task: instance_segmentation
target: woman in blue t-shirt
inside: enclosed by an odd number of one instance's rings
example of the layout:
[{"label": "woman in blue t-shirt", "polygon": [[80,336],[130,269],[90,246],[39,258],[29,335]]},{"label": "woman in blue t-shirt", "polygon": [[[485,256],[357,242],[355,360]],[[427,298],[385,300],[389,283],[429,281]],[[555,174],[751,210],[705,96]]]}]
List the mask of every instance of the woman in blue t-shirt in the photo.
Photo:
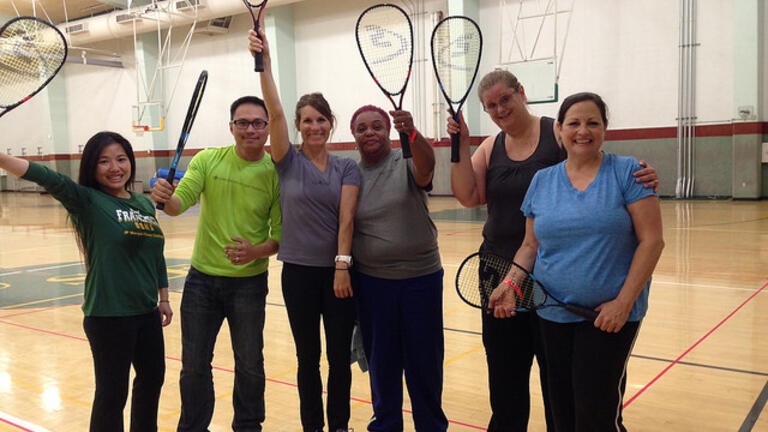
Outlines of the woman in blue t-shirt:
[{"label": "woman in blue t-shirt", "polygon": [[[607,122],[605,102],[595,93],[578,93],[565,99],[559,111],[555,127],[567,151],[566,161],[540,171],[534,177],[521,208],[526,217],[525,239],[513,260],[522,266],[534,270],[534,274],[555,297],[566,303],[593,308],[599,315],[593,323],[562,308],[551,308],[538,310],[549,384],[549,399],[556,431],[589,431],[626,430],[622,424],[622,402],[626,381],[626,365],[642,319],[647,311],[650,277],[664,247],[659,199],[656,193],[635,182],[633,174],[639,167],[636,159],[602,152]],[[516,276],[510,273],[491,296],[489,305],[495,317],[504,318],[514,316],[515,296],[512,286]]]}]

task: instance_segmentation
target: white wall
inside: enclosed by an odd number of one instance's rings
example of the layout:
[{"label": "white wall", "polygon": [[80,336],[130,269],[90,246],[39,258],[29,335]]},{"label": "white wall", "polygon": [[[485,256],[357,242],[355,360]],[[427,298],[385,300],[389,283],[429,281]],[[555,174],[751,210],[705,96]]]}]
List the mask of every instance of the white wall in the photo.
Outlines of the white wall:
[{"label": "white wall", "polygon": [[[577,0],[560,78],[560,99],[571,93],[588,90],[600,93],[609,102],[612,128],[633,128],[674,126],[677,110],[678,2],[667,0]],[[354,26],[360,11],[377,1],[361,0],[323,0],[294,3],[297,94],[321,90],[330,101],[339,121],[332,141],[352,141],[347,125],[350,115],[360,104],[373,103],[389,109],[389,102],[372,82],[359,57],[354,37]],[[174,148],[196,77],[201,69],[208,69],[210,76],[208,87],[188,144],[190,148],[222,146],[232,143],[227,127],[229,103],[243,94],[260,94],[258,76],[252,72],[252,61],[245,49],[249,18],[244,14],[234,17],[228,35],[195,35],[166,122],[169,149]],[[123,55],[125,69],[67,64],[60,79],[66,79],[71,154],[97,130],[110,129],[126,134],[139,150],[145,149],[144,140],[130,133],[131,107],[135,102],[135,77],[132,39],[126,38],[99,44]],[[730,0],[700,0],[698,14],[699,66],[697,95],[699,122],[724,121],[733,117],[732,7]],[[43,98],[36,98],[2,119],[6,147],[14,147],[14,155],[23,144],[29,151],[47,143],[47,131],[40,127],[39,111],[44,108]],[[480,0],[479,16],[485,43],[480,75],[489,71],[498,61],[499,36],[498,32],[499,0]],[[426,118],[417,119],[421,130],[432,136],[432,68],[427,49],[427,58],[415,58],[415,73],[423,73],[426,87],[422,104],[428,104]],[[555,116],[558,103],[531,106],[534,113]],[[481,112],[482,126],[474,135],[494,134],[497,128]],[[427,13],[446,8],[446,1],[425,0]],[[186,26],[175,29],[174,50],[178,46],[186,30]],[[414,89],[408,89],[404,108],[413,110]],[[290,116],[296,101],[283,101]],[[430,27],[420,39],[428,43]],[[168,93],[175,79],[169,72]],[[768,94],[761,97],[768,108]]]}]

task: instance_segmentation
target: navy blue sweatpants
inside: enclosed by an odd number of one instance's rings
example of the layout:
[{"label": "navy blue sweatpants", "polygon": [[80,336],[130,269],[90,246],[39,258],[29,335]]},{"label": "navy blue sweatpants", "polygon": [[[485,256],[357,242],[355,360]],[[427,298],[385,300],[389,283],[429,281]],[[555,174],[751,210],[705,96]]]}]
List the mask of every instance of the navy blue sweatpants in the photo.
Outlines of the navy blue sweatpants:
[{"label": "navy blue sweatpants", "polygon": [[368,426],[368,431],[387,432],[403,430],[402,404],[403,400],[403,371],[412,405],[415,428],[417,432],[441,432],[447,430],[448,422],[441,407],[444,349],[442,298],[443,290],[443,270],[431,274],[403,280],[382,279],[359,273],[357,279],[356,295],[359,309],[358,316],[363,337],[364,349],[369,362],[374,416]]}]

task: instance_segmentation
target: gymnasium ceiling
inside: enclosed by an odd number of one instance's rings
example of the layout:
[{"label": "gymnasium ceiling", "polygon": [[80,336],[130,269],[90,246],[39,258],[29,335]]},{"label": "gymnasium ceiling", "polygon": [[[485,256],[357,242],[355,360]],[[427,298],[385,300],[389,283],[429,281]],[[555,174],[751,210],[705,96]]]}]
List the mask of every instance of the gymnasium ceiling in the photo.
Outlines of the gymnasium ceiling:
[{"label": "gymnasium ceiling", "polygon": [[0,22],[8,18],[16,16],[18,11],[18,15],[35,15],[41,18],[48,19],[57,24],[65,22],[67,18],[71,21],[80,18],[88,17],[111,11],[115,9],[124,9],[128,7],[127,3],[131,1],[131,6],[138,6],[151,3],[151,0],[0,0]]}]

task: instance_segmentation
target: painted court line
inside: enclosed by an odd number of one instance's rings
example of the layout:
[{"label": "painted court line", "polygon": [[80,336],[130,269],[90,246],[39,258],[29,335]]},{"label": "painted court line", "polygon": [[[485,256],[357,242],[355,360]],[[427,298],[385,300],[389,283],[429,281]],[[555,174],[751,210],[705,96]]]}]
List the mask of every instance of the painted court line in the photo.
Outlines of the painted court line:
[{"label": "painted court line", "polygon": [[712,334],[739,311],[743,307],[768,287],[768,282],[756,291],[744,301],[722,320],[679,356],[669,365],[663,370],[627,401],[624,403],[623,407],[625,408],[630,405],[633,401],[643,393],[664,375],[673,367],[677,364],[688,354]]},{"label": "painted court line", "polygon": [[745,419],[738,432],[748,432],[752,431],[759,417],[765,406],[768,401],[768,382],[767,382],[752,408]]},{"label": "painted court line", "polygon": [[41,427],[17,418],[10,415],[6,413],[0,411],[0,422],[4,423],[19,429],[23,431],[32,432],[51,432],[46,429]]},{"label": "painted court line", "polygon": [[[86,338],[79,337],[66,334],[18,324],[0,319],[0,324],[5,324],[43,333],[82,341],[87,341]],[[450,424],[452,424],[478,430],[486,430],[485,427],[474,425],[453,420],[448,420]],[[269,378],[265,378],[267,382],[284,385],[296,388],[296,384],[284,381]],[[234,373],[233,369],[226,368],[212,365],[212,369],[229,373]],[[354,397],[350,397],[351,401],[372,405],[371,401]],[[181,358],[166,356],[165,358],[172,361],[181,362]],[[43,429],[21,429],[24,430],[28,430],[32,432],[50,432]],[[412,411],[403,408],[402,412],[412,414]],[[15,424],[9,423],[15,426]],[[2,421],[1,416],[0,421]]]}]

